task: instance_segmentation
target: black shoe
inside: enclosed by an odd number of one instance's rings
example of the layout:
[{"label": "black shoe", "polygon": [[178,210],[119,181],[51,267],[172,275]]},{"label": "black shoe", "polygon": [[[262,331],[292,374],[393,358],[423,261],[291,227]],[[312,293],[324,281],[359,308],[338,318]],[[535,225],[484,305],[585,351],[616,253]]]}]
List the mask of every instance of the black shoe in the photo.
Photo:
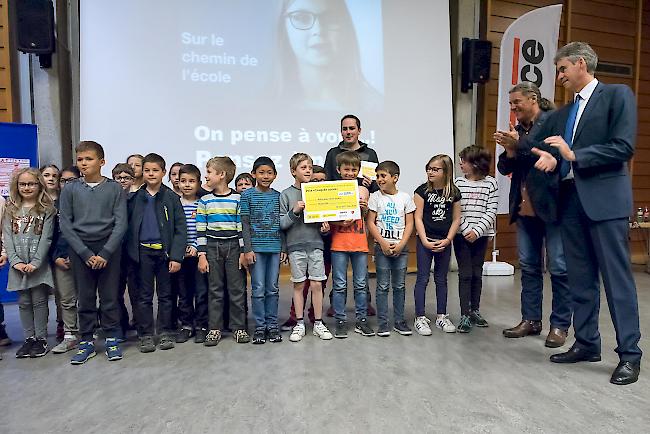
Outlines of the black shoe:
[{"label": "black shoe", "polygon": [[216,330],[210,330],[208,334],[204,343],[204,346],[209,347],[217,346],[221,339],[222,335],[220,330],[214,329]]},{"label": "black shoe", "polygon": [[368,325],[367,320],[368,319],[363,319],[361,320],[356,322],[354,331],[357,333],[361,334],[363,336],[374,336],[375,334],[374,330]]},{"label": "black shoe", "polygon": [[205,342],[208,333],[207,329],[203,328],[196,329],[196,333],[194,338],[194,342],[197,343],[201,344]]},{"label": "black shoe", "polygon": [[183,327],[178,333],[175,339],[176,343],[183,343],[188,341],[194,334],[191,328],[189,328]]},{"label": "black shoe", "polygon": [[47,342],[45,338],[37,338],[30,348],[29,358],[34,358],[41,357],[46,355],[49,350]]},{"label": "black shoe", "polygon": [[338,320],[336,324],[334,336],[336,338],[343,339],[348,337],[348,333],[347,326],[346,322],[342,320]]},{"label": "black shoe", "polygon": [[598,362],[602,360],[600,354],[591,352],[574,346],[564,353],[555,354],[550,356],[550,361],[556,363],[575,363],[583,361],[592,362]]},{"label": "black shoe", "polygon": [[31,348],[36,342],[36,340],[34,337],[30,337],[26,339],[24,343],[21,347],[16,353],[16,358],[30,358]]},{"label": "black shoe", "polygon": [[397,332],[401,335],[407,336],[412,335],[412,330],[410,329],[405,321],[399,321],[394,324],[393,330]]},{"label": "black shoe", "polygon": [[153,336],[144,336],[140,338],[139,347],[139,351],[142,353],[150,353],[155,351],[156,350],[156,346],[154,341]]},{"label": "black shoe", "polygon": [[481,316],[478,310],[474,311],[471,311],[469,315],[470,321],[472,324],[478,327],[487,327],[489,326],[487,321]]},{"label": "black shoe", "polygon": [[266,343],[266,331],[263,329],[256,329],[254,333],[252,341],[252,343],[257,345]]},{"label": "black shoe", "polygon": [[166,350],[173,349],[175,346],[175,342],[174,344],[175,339],[170,335],[168,334],[164,334],[160,337],[159,348],[162,350]]},{"label": "black shoe", "polygon": [[278,328],[272,328],[268,330],[268,337],[269,341],[275,343],[282,342],[282,336],[280,333]]},{"label": "black shoe", "polygon": [[621,361],[616,368],[613,373],[610,379],[610,383],[617,385],[624,385],[631,384],[637,381],[639,376],[640,368],[640,361],[635,362],[625,361]]},{"label": "black shoe", "polygon": [[4,325],[0,324],[0,346],[8,346],[12,344],[11,340],[7,334]]}]

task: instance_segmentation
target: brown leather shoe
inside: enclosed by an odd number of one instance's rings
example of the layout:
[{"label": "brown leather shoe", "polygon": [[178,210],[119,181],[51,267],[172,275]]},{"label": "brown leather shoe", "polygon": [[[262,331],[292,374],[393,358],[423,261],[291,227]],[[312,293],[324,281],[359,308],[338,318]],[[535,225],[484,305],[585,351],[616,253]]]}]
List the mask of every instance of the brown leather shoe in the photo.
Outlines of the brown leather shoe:
[{"label": "brown leather shoe", "polygon": [[567,337],[567,331],[561,329],[556,327],[551,327],[551,328],[546,339],[545,346],[551,348],[557,348],[562,346],[565,344]]},{"label": "brown leather shoe", "polygon": [[522,320],[518,325],[512,328],[507,329],[503,330],[503,335],[508,338],[517,338],[524,337],[530,335],[539,335],[542,329],[542,325],[541,321]]}]

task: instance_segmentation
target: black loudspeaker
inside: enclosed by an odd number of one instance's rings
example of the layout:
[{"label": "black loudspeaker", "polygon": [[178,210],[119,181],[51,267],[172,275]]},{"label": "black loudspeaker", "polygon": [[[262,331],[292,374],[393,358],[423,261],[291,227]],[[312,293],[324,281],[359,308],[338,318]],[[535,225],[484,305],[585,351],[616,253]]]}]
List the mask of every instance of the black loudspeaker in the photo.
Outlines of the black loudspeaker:
[{"label": "black loudspeaker", "polygon": [[472,83],[486,83],[490,78],[491,53],[492,45],[490,41],[484,40],[463,38],[462,45],[462,59],[461,82],[461,88],[462,92],[466,92],[472,87]]},{"label": "black loudspeaker", "polygon": [[16,46],[18,50],[27,53],[32,53],[41,55],[54,53],[55,49],[55,40],[54,31],[55,27],[54,16],[54,9],[52,0],[16,0],[13,2],[13,11]]}]

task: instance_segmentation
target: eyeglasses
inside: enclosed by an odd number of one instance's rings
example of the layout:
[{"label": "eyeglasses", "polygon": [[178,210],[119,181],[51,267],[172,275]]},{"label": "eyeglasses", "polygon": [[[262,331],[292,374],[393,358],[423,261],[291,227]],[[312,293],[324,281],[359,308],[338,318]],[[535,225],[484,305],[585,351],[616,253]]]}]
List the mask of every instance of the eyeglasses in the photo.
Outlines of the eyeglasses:
[{"label": "eyeglasses", "polygon": [[426,167],[426,171],[428,172],[432,172],[437,173],[444,170],[443,168],[437,167],[432,167],[428,166],[430,167]]},{"label": "eyeglasses", "polygon": [[60,178],[60,182],[63,184],[66,184],[73,181],[77,179],[77,177],[72,177],[68,178]]},{"label": "eyeglasses", "polygon": [[130,176],[118,176],[114,179],[119,182],[125,182],[132,181],[134,178]]},{"label": "eyeglasses", "polygon": [[286,14],[290,22],[293,27],[298,30],[308,30],[312,28],[317,20],[319,21],[320,25],[332,30],[340,28],[340,23],[336,22],[332,13],[315,14],[308,11],[299,10]]},{"label": "eyeglasses", "polygon": [[35,188],[39,186],[40,184],[36,182],[26,182],[28,183],[22,182],[18,182],[18,187],[21,188]]}]

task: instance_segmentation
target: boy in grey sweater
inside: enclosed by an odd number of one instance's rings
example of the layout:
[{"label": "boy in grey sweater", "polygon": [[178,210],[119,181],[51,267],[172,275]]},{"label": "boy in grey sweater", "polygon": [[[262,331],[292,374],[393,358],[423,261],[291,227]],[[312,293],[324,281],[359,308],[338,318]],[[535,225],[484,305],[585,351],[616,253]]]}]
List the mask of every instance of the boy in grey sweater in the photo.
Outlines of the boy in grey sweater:
[{"label": "boy in grey sweater", "polygon": [[60,225],[62,233],[70,247],[69,254],[78,294],[79,331],[82,336],[78,351],[71,360],[71,364],[82,364],[96,355],[93,340],[93,333],[97,320],[97,312],[96,299],[99,294],[99,306],[101,313],[101,325],[106,338],[106,354],[109,360],[118,360],[123,357],[117,341],[122,338],[118,297],[120,274],[120,260],[123,240],[127,227],[126,195],[118,183],[101,175],[101,167],[105,164],[103,147],[97,143],[90,141],[83,141],[76,147],[77,165],[83,177],[69,183],[62,191],[60,198]]},{"label": "boy in grey sweater", "polygon": [[323,253],[324,244],[320,232],[329,232],[328,224],[304,224],[303,212],[306,205],[302,199],[301,183],[310,182],[313,167],[313,161],[309,155],[302,153],[295,153],[289,161],[291,172],[295,179],[294,184],[283,191],[280,197],[280,227],[285,233],[286,249],[288,253],[294,292],[293,297],[297,322],[289,338],[291,342],[298,342],[306,335],[303,316],[305,300],[303,294],[303,288],[305,280],[309,279],[315,319],[314,323],[313,334],[324,340],[332,339],[332,335],[322,321],[322,307],[323,295],[321,282],[327,279],[324,266]]}]

